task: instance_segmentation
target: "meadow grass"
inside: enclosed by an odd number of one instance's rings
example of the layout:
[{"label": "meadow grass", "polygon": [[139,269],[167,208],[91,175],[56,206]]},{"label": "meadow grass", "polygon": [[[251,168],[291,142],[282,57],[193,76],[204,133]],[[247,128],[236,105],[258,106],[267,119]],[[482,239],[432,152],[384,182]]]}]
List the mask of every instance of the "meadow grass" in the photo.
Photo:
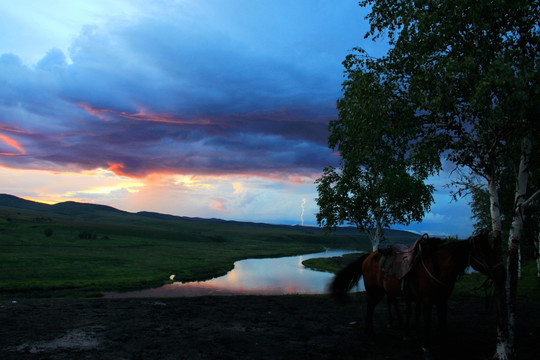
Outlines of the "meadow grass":
[{"label": "meadow grass", "polygon": [[343,256],[339,256],[326,258],[313,258],[303,261],[303,265],[313,270],[333,273],[335,274],[345,267],[350,263],[359,258],[362,255],[357,253],[350,254],[344,254]]},{"label": "meadow grass", "polygon": [[359,234],[324,234],[315,229],[273,226],[228,222],[188,221],[155,219],[128,213],[104,214],[93,212],[78,216],[63,215],[0,207],[0,298],[13,299],[28,297],[91,297],[100,296],[102,291],[120,291],[156,287],[168,282],[170,275],[175,274],[175,281],[205,280],[222,275],[232,269],[234,261],[247,258],[287,256],[320,251],[327,247],[353,249],[365,247],[367,239]]}]

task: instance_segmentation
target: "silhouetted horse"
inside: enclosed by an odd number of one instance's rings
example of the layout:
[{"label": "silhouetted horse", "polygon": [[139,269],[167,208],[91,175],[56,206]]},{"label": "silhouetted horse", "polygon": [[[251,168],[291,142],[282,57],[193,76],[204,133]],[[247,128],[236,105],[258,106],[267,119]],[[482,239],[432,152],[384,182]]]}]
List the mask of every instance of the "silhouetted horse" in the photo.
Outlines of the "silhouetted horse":
[{"label": "silhouetted horse", "polygon": [[386,294],[391,303],[395,303],[397,297],[402,296],[409,302],[413,301],[420,304],[424,318],[424,339],[426,347],[430,341],[432,305],[436,305],[437,310],[439,327],[442,335],[446,336],[446,328],[448,300],[458,276],[464,273],[465,269],[470,266],[488,276],[492,277],[494,270],[503,264],[496,264],[494,251],[490,248],[487,231],[466,240],[451,242],[443,244],[441,239],[432,238],[427,242],[420,242],[411,270],[401,279],[393,276],[381,266],[384,250],[379,250],[364,255],[338,273],[331,284],[331,292],[340,299],[346,297],[347,293],[359,280],[363,274],[367,300],[366,329],[369,335],[373,334],[373,314],[375,306]]}]

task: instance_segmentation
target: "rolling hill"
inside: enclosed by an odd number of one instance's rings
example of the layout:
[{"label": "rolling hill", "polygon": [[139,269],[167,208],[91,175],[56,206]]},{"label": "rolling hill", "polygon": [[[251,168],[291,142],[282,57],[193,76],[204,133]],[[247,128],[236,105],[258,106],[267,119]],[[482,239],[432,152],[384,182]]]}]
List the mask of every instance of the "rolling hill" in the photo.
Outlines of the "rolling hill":
[{"label": "rolling hill", "polygon": [[[7,194],[0,194],[0,207],[7,209],[20,210],[24,210],[42,213],[42,215],[59,215],[79,217],[90,219],[113,217],[121,216],[125,218],[136,217],[142,217],[156,220],[182,222],[213,223],[227,224],[237,226],[282,229],[298,230],[306,233],[318,233],[322,231],[320,228],[311,226],[291,225],[281,225],[262,223],[229,220],[225,220],[214,218],[206,218],[179,216],[154,212],[142,211],[135,213],[120,210],[110,206],[97,204],[85,203],[81,203],[72,201],[62,202],[52,205],[28,200]],[[402,241],[407,242],[416,240],[419,235],[411,232],[398,230],[385,229],[385,235],[389,241],[399,238]],[[335,234],[345,234],[358,235],[358,231],[355,227],[349,226],[337,227]]]},{"label": "rolling hill", "polygon": [[[118,291],[159,286],[169,281],[170,274],[175,274],[175,281],[186,281],[204,280],[223,275],[232,268],[235,261],[248,258],[289,256],[317,252],[326,248],[360,250],[371,250],[370,242],[365,235],[350,227],[340,228],[336,232],[326,233],[316,227],[279,225],[211,219],[192,218],[149,212],[130,213],[109,206],[68,201],[52,205],[27,200],[5,194],[0,194],[0,298],[35,297],[88,297],[99,296],[104,291]],[[419,235],[408,232],[388,230],[386,234],[387,241],[409,243],[417,239]]]}]

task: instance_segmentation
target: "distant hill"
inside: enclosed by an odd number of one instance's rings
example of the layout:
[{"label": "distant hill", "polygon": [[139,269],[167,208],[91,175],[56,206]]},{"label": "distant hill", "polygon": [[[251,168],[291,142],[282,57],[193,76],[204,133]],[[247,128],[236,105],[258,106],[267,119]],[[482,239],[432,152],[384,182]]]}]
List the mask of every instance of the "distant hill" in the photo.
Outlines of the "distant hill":
[{"label": "distant hill", "polygon": [[[42,203],[23,199],[9,194],[0,194],[0,207],[31,211],[35,212],[46,213],[50,216],[54,214],[68,216],[91,218],[114,216],[137,216],[159,220],[171,221],[200,222],[229,224],[237,226],[279,228],[291,229],[308,233],[317,233],[322,231],[319,227],[295,225],[282,225],[226,220],[213,218],[185,217],[144,211],[133,213],[117,209],[113,207],[99,204],[82,203],[71,201],[63,202],[52,205]],[[393,242],[398,239],[402,242],[411,242],[417,239],[419,235],[408,231],[385,229],[385,236],[389,242]],[[354,227],[350,226],[345,226],[336,228],[336,233],[341,234],[358,234],[358,230]]]},{"label": "distant hill", "polygon": [[42,203],[26,200],[12,195],[4,194],[0,194],[0,206],[8,207],[27,210],[38,211],[49,211],[50,205]]},{"label": "distant hill", "polygon": [[80,203],[72,201],[63,202],[52,205],[47,204],[23,199],[12,195],[4,194],[0,194],[0,206],[32,211],[47,212],[54,214],[70,215],[74,216],[85,215],[94,215],[99,214],[104,215],[108,213],[113,214],[129,214],[128,212],[122,211],[109,206],[103,205],[84,203]]},{"label": "distant hill", "polygon": [[[138,215],[155,219],[178,221],[195,221],[200,222],[223,223],[233,224],[238,226],[283,228],[299,230],[300,231],[310,233],[318,233],[323,231],[321,228],[312,226],[292,225],[280,225],[264,223],[245,222],[212,218],[187,217],[143,211],[136,213]],[[416,240],[419,236],[418,234],[406,231],[389,229],[385,229],[385,236],[391,243],[394,240],[398,240],[402,242],[411,242]],[[359,231],[356,227],[350,226],[344,226],[340,227],[337,227],[335,233],[340,234],[348,234],[355,235],[359,233]]]},{"label": "distant hill", "polygon": [[109,206],[96,204],[84,203],[80,203],[72,201],[66,201],[68,202],[63,202],[52,205],[51,206],[52,211],[59,214],[72,215],[83,215],[94,214],[98,213],[103,215],[108,213],[111,214],[129,214],[129,213]]}]

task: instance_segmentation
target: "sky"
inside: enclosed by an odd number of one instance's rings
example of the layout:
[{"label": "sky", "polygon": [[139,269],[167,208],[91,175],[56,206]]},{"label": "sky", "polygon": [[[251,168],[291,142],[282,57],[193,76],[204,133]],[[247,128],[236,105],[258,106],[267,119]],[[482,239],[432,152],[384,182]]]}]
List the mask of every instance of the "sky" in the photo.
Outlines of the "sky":
[{"label": "sky", "polygon": [[[376,43],[363,37],[369,26],[365,17],[369,11],[359,7],[357,0],[257,0],[92,0],[7,0],[0,3],[0,192],[42,202],[53,203],[71,200],[109,205],[130,212],[153,211],[175,215],[280,224],[316,225],[316,181],[325,166],[338,164],[339,158],[327,145],[328,123],[337,116],[336,100],[341,97],[341,84],[344,80],[342,62],[354,47],[362,47],[372,56],[381,57],[389,50],[383,39]],[[397,228],[430,234],[469,236],[473,229],[467,200],[452,202],[446,185],[450,179],[448,170],[429,180],[437,187],[434,206],[421,223]]]}]

